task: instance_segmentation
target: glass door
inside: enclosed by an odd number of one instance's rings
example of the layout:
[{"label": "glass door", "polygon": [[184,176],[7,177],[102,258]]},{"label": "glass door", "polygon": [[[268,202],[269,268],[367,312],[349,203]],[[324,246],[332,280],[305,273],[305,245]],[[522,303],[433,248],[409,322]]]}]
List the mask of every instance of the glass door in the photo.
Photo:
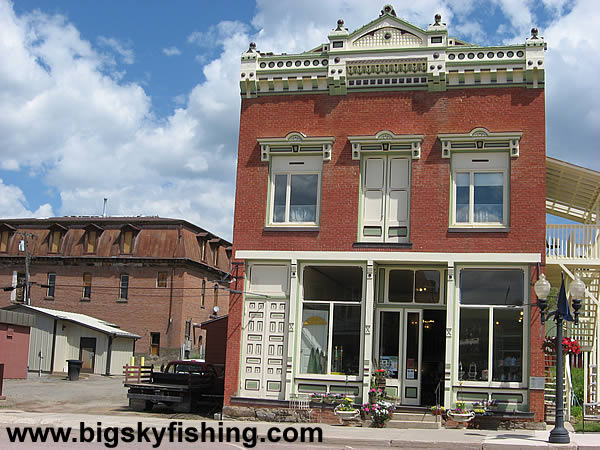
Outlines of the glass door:
[{"label": "glass door", "polygon": [[400,398],[399,370],[401,313],[397,311],[381,311],[379,318],[379,368],[385,370],[386,384],[386,390],[388,395],[396,398]]},{"label": "glass door", "polygon": [[420,405],[421,392],[422,338],[422,310],[405,310],[404,315],[404,327],[403,352],[404,356],[402,360],[402,389],[401,394],[402,404],[409,405]]}]

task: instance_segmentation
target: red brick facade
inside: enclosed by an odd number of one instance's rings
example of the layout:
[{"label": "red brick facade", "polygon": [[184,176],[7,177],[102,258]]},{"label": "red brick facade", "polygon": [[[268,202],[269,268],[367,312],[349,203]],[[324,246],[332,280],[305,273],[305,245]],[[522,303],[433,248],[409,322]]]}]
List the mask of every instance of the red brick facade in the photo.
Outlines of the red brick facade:
[{"label": "red brick facade", "polygon": [[[269,96],[242,100],[234,230],[234,251],[245,250],[319,251],[368,251],[470,253],[527,253],[544,255],[545,225],[545,105],[543,89],[529,89],[522,87],[455,89],[444,92],[419,91],[356,93],[340,96],[310,94]],[[440,133],[466,133],[480,126],[492,132],[522,132],[519,157],[510,160],[510,183],[509,230],[502,232],[449,232],[450,176],[451,159],[442,159],[441,144],[437,137]],[[412,160],[410,224],[410,247],[400,248],[372,245],[365,249],[353,247],[358,235],[359,205],[360,161],[354,161],[348,136],[374,135],[383,129],[398,134],[424,134],[420,160]],[[335,136],[331,161],[323,162],[319,230],[298,232],[265,230],[269,176],[269,164],[262,161],[257,138],[285,136],[294,130],[309,136]],[[241,294],[231,294],[230,302],[225,400],[227,405],[238,390],[243,299]],[[530,325],[531,350],[529,376],[543,376],[544,370],[539,317],[533,310]],[[543,391],[530,391],[529,403],[537,421],[543,420]],[[537,268],[532,265],[530,273],[537,280]]]}]

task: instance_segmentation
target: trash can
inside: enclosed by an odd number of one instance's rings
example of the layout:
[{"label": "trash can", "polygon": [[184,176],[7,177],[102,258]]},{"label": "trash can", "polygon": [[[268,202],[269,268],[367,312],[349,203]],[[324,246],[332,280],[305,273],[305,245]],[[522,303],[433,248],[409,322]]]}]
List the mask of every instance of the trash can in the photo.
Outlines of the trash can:
[{"label": "trash can", "polygon": [[67,360],[68,366],[68,377],[70,381],[77,381],[79,378],[80,372],[82,367],[83,361],[79,360]]}]

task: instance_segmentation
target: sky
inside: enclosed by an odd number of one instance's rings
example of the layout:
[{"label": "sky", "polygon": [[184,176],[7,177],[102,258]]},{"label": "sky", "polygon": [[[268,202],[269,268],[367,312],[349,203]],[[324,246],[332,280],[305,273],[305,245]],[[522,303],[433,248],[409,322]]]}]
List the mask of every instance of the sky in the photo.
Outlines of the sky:
[{"label": "sky", "polygon": [[[360,0],[255,0],[168,0],[0,0],[0,218],[103,214],[103,198],[108,198],[108,215],[156,215],[187,220],[231,240],[240,103],[238,79],[241,54],[253,40],[261,51],[296,53],[305,51],[327,41],[327,35],[341,17],[351,31],[378,17],[386,1]],[[593,30],[600,21],[600,9],[595,0],[424,0],[413,2],[391,1],[399,17],[425,29],[439,12],[448,26],[450,35],[482,46],[524,42],[535,25],[548,43],[546,74],[547,155],[599,171],[600,105],[597,82],[600,71],[600,41]]]}]

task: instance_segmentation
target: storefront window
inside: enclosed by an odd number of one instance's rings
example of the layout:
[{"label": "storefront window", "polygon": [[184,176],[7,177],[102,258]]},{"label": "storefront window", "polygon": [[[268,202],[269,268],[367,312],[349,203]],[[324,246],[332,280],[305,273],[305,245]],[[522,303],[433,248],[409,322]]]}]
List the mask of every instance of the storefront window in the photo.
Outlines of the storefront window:
[{"label": "storefront window", "polygon": [[[523,321],[524,275],[522,270],[505,270],[470,269],[461,271],[460,288],[460,330],[458,375],[460,380],[470,381],[523,382],[523,354],[524,338]],[[490,364],[493,372],[489,373]]]},{"label": "storefront window", "polygon": [[304,296],[302,318],[300,372],[310,374],[355,375],[360,374],[361,342],[361,320],[362,308],[360,303],[362,299],[363,272],[360,267],[308,266],[304,268],[302,284]]},{"label": "storefront window", "polygon": [[325,374],[327,373],[329,325],[329,305],[317,304],[304,304],[302,317],[303,323],[301,339],[301,365],[300,370],[302,373]]},{"label": "storefront window", "polygon": [[459,380],[482,381],[488,381],[489,321],[489,309],[484,309],[462,308],[460,322],[459,359]]},{"label": "storefront window", "polygon": [[358,375],[359,371],[360,343],[360,328],[361,310],[360,306],[340,305],[333,305],[333,322],[332,345],[333,351],[332,355],[331,370],[331,374]]},{"label": "storefront window", "polygon": [[415,273],[415,303],[438,303],[440,296],[440,272],[436,270],[417,270]]},{"label": "storefront window", "polygon": [[388,298],[389,302],[396,302],[409,303],[413,301],[413,294],[414,272],[411,270],[390,270],[389,275],[389,285]]}]

